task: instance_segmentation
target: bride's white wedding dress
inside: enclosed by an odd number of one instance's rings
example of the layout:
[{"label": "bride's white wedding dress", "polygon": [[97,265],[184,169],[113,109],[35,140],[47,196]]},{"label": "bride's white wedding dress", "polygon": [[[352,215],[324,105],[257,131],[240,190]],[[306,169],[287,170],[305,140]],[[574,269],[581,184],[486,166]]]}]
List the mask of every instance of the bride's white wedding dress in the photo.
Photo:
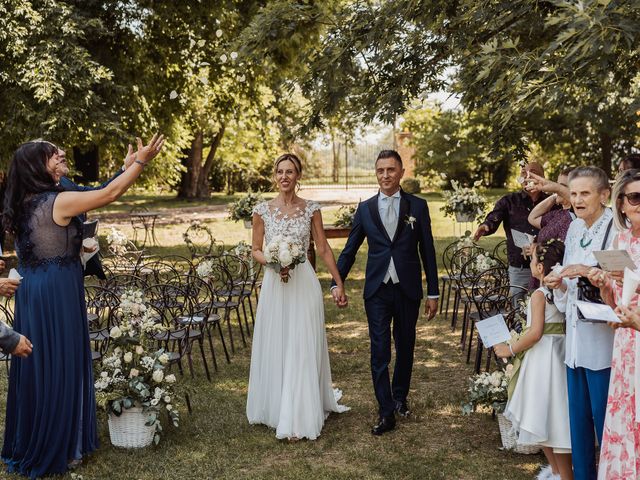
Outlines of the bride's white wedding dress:
[{"label": "bride's white wedding dress", "polygon": [[[278,273],[273,268],[265,268],[263,281],[258,304],[253,342],[246,413],[250,424],[265,424],[276,429],[276,438],[301,438],[316,439],[320,434],[325,420],[330,412],[344,412],[350,408],[337,404],[342,392],[333,389],[325,330],[323,297],[321,287],[314,270],[308,261],[296,266],[291,272],[287,283],[282,282]],[[304,209],[298,209],[294,214],[284,215],[279,209],[264,202],[256,206],[254,210],[265,222],[265,246],[277,235],[292,237],[307,251],[309,244],[311,219],[314,212],[320,208],[316,202],[307,201]]]}]

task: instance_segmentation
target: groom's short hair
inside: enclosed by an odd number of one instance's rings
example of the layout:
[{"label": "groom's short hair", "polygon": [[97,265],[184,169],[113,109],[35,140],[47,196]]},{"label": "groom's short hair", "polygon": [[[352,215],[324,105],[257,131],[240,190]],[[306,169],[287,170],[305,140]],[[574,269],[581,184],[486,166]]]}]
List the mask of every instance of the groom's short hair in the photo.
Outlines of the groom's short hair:
[{"label": "groom's short hair", "polygon": [[381,159],[388,158],[392,158],[399,162],[402,167],[403,163],[400,155],[397,151],[393,150],[382,150],[378,155],[376,162]]}]

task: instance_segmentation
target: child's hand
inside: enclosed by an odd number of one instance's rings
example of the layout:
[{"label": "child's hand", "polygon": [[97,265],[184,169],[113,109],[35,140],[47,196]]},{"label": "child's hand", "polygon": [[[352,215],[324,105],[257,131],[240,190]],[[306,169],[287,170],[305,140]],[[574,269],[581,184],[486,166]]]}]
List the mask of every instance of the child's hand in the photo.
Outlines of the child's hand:
[{"label": "child's hand", "polygon": [[500,358],[509,358],[513,355],[511,355],[511,351],[506,343],[499,343],[501,344],[494,345],[493,349],[494,349],[495,354]]},{"label": "child's hand", "polygon": [[543,280],[544,285],[551,289],[558,289],[562,286],[563,282],[561,277],[553,273],[548,274]]}]

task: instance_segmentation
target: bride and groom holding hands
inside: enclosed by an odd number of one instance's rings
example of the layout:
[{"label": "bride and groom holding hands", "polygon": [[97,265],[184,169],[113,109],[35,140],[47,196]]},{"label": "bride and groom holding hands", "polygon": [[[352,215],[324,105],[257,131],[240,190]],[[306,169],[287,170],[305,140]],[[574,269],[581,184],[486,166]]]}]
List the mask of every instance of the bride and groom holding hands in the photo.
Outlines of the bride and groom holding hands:
[{"label": "bride and groom holding hands", "polygon": [[[437,266],[427,201],[400,190],[400,181],[404,173],[401,157],[395,150],[382,150],[376,159],[375,170],[380,189],[378,194],[358,205],[348,240],[336,263],[324,232],[319,204],[296,196],[296,188],[303,169],[297,155],[284,154],[274,162],[274,178],[280,194],[274,199],[257,205],[254,211],[252,249],[255,260],[267,266],[263,248],[279,235],[292,239],[306,250],[312,233],[318,254],[324,261],[333,279],[331,293],[338,307],[346,307],[348,302],[343,283],[355,261],[360,246],[367,239],[368,255],[363,296],[371,345],[371,369],[374,391],[379,407],[379,418],[371,431],[376,436],[395,429],[397,415],[409,416],[408,396],[411,378],[417,321],[423,296],[422,269],[426,274],[428,292],[423,314],[430,320],[436,315],[438,302],[438,283]],[[320,434],[329,412],[344,412],[349,408],[339,404],[341,391],[333,389],[324,321],[323,293],[314,270],[307,261],[291,269],[266,268],[258,304],[253,344],[246,412],[250,423],[268,425],[276,430],[276,437],[282,439],[316,439]],[[396,354],[393,378],[389,378],[392,338]]]}]

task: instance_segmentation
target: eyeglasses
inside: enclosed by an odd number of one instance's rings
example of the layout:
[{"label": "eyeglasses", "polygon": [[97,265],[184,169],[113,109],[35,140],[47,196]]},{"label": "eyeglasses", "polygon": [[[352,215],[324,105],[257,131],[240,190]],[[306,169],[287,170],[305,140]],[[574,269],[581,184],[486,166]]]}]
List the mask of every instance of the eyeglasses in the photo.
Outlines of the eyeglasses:
[{"label": "eyeglasses", "polygon": [[626,198],[628,202],[631,206],[636,206],[640,205],[640,192],[630,192],[632,193],[624,194],[620,194],[620,198],[626,197]]}]

